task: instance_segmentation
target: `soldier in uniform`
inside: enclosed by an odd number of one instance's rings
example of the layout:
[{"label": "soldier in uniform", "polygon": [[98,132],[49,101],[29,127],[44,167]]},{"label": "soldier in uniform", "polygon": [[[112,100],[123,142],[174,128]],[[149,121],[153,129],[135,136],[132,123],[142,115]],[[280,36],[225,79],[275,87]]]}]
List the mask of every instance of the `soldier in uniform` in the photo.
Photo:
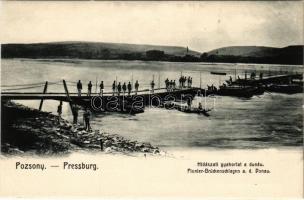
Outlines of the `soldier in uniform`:
[{"label": "soldier in uniform", "polygon": [[135,87],[135,94],[137,95],[138,90],[139,86],[138,80],[136,80]]},{"label": "soldier in uniform", "polygon": [[132,86],[130,82],[129,81],[127,88],[128,86],[128,94],[130,97],[131,89],[132,91]]},{"label": "soldier in uniform", "polygon": [[127,88],[125,81],[122,87],[123,91],[123,95],[125,95]]},{"label": "soldier in uniform", "polygon": [[103,96],[104,84],[102,80],[99,86],[100,86],[100,95]]},{"label": "soldier in uniform", "polygon": [[80,80],[79,80],[77,84],[78,96],[81,96],[82,84]]},{"label": "soldier in uniform", "polygon": [[153,80],[152,79],[151,86],[151,92],[154,93],[154,88],[155,84]]},{"label": "soldier in uniform", "polygon": [[91,96],[92,88],[92,84],[90,80],[88,86],[88,91],[87,96]]}]

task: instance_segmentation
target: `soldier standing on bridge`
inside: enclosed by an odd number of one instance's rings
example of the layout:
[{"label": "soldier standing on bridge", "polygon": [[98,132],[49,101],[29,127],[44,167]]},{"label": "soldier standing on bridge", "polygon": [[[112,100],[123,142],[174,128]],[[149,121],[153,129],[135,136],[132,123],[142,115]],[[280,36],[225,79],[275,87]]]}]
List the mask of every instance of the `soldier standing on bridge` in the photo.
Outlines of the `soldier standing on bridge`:
[{"label": "soldier standing on bridge", "polygon": [[121,89],[121,84],[120,81],[117,87],[118,92],[118,96],[119,96],[122,88]]},{"label": "soldier standing on bridge", "polygon": [[151,83],[151,92],[154,93],[154,88],[155,84],[153,79]]},{"label": "soldier standing on bridge", "polygon": [[127,88],[125,81],[122,87],[123,91],[123,95],[125,95]]},{"label": "soldier standing on bridge", "polygon": [[88,87],[88,91],[87,96],[91,96],[92,86],[91,80],[90,82],[89,80]]},{"label": "soldier standing on bridge", "polygon": [[185,83],[186,83],[187,78],[184,76],[182,76],[182,88],[186,87]]},{"label": "soldier standing on bridge", "polygon": [[115,95],[116,85],[116,81],[114,81],[112,85],[113,97]]},{"label": "soldier standing on bridge", "polygon": [[100,86],[100,95],[103,96],[104,85],[102,80],[99,86]]},{"label": "soldier standing on bridge", "polygon": [[255,79],[256,75],[255,72],[252,72],[250,77],[251,79]]},{"label": "soldier standing on bridge", "polygon": [[135,85],[135,94],[137,95],[138,90],[139,86],[138,80],[136,80]]},{"label": "soldier standing on bridge", "polygon": [[168,77],[165,81],[166,90],[168,91],[169,87],[169,82]]},{"label": "soldier standing on bridge", "polygon": [[182,88],[182,75],[179,79],[179,87]]},{"label": "soldier standing on bridge", "polygon": [[230,76],[229,79],[229,84],[232,84],[233,82],[232,76]]},{"label": "soldier standing on bridge", "polygon": [[132,86],[130,82],[129,81],[127,88],[128,86],[128,94],[130,97],[131,89],[132,91]]},{"label": "soldier standing on bridge", "polygon": [[60,103],[57,108],[58,118],[58,124],[60,124],[60,122],[62,111],[62,101],[60,101]]},{"label": "soldier standing on bridge", "polygon": [[77,84],[78,96],[81,96],[82,84],[80,80],[79,80]]},{"label": "soldier standing on bridge", "polygon": [[260,72],[260,77],[259,75],[261,81],[263,78],[263,74],[264,73]]}]

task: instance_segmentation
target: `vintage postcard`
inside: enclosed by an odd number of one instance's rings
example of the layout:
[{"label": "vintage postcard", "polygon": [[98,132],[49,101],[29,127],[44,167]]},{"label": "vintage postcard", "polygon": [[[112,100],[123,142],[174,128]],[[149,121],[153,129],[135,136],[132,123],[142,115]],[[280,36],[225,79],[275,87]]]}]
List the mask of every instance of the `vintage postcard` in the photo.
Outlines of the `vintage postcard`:
[{"label": "vintage postcard", "polygon": [[1,144],[0,167],[0,197],[43,197],[117,198],[121,199],[152,198],[271,199],[303,199],[303,9],[304,1],[98,1],[1,1]]}]

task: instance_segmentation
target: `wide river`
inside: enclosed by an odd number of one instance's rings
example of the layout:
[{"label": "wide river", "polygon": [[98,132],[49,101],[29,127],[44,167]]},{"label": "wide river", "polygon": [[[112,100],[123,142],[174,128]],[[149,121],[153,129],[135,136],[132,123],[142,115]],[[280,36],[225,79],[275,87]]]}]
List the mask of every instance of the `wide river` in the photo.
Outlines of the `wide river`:
[{"label": "wide river", "polygon": [[[158,108],[146,108],[145,112],[137,115],[115,114],[105,114],[93,115],[92,123],[93,129],[100,129],[110,133],[115,133],[130,139],[145,142],[164,148],[265,148],[300,147],[303,143],[303,94],[290,95],[274,93],[263,93],[265,94],[247,99],[232,97],[206,98],[206,108],[213,108],[208,118],[202,115],[188,114],[177,111]],[[138,80],[141,89],[148,89],[150,81],[154,78],[157,87],[164,87],[164,81],[167,77],[171,80],[177,80],[181,74],[193,77],[193,85],[205,87],[212,84],[217,86],[229,78],[237,76],[244,77],[244,72],[263,71],[264,76],[289,72],[302,72],[302,66],[264,65],[247,64],[189,63],[130,61],[68,60],[43,60],[21,59],[3,59],[1,63],[1,91],[18,92],[22,91],[31,92],[42,92],[43,86],[29,87],[25,84],[45,82],[57,82],[48,86],[48,92],[64,92],[62,79],[68,80],[69,92],[76,92],[75,82],[81,79],[86,90],[89,79],[94,83],[93,91],[94,93],[96,81],[104,80],[106,91],[110,91],[112,82],[117,79],[120,83]],[[43,106],[43,110],[56,113],[58,101],[47,100]],[[65,102],[63,112],[64,119],[71,120],[72,115],[69,107]],[[38,108],[39,101],[16,101],[31,107]],[[227,76],[211,75],[210,71],[227,72]],[[199,101],[205,102],[204,98],[196,98],[192,106],[197,106]]]}]

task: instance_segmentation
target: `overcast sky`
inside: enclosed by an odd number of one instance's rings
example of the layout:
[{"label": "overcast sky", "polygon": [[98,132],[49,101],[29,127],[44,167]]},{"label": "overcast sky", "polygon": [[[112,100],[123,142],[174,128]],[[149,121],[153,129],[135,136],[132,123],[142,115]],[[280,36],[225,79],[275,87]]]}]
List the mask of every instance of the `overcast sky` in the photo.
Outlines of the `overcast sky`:
[{"label": "overcast sky", "polygon": [[58,41],[88,41],[107,42],[149,44],[183,46],[187,46],[191,49],[203,52],[225,46],[248,45],[281,47],[296,44],[303,44],[303,2],[186,2],[60,2],[40,2],[30,1],[24,2],[15,1],[11,2],[2,2],[1,15],[1,26],[0,37],[2,43],[24,43]]}]

